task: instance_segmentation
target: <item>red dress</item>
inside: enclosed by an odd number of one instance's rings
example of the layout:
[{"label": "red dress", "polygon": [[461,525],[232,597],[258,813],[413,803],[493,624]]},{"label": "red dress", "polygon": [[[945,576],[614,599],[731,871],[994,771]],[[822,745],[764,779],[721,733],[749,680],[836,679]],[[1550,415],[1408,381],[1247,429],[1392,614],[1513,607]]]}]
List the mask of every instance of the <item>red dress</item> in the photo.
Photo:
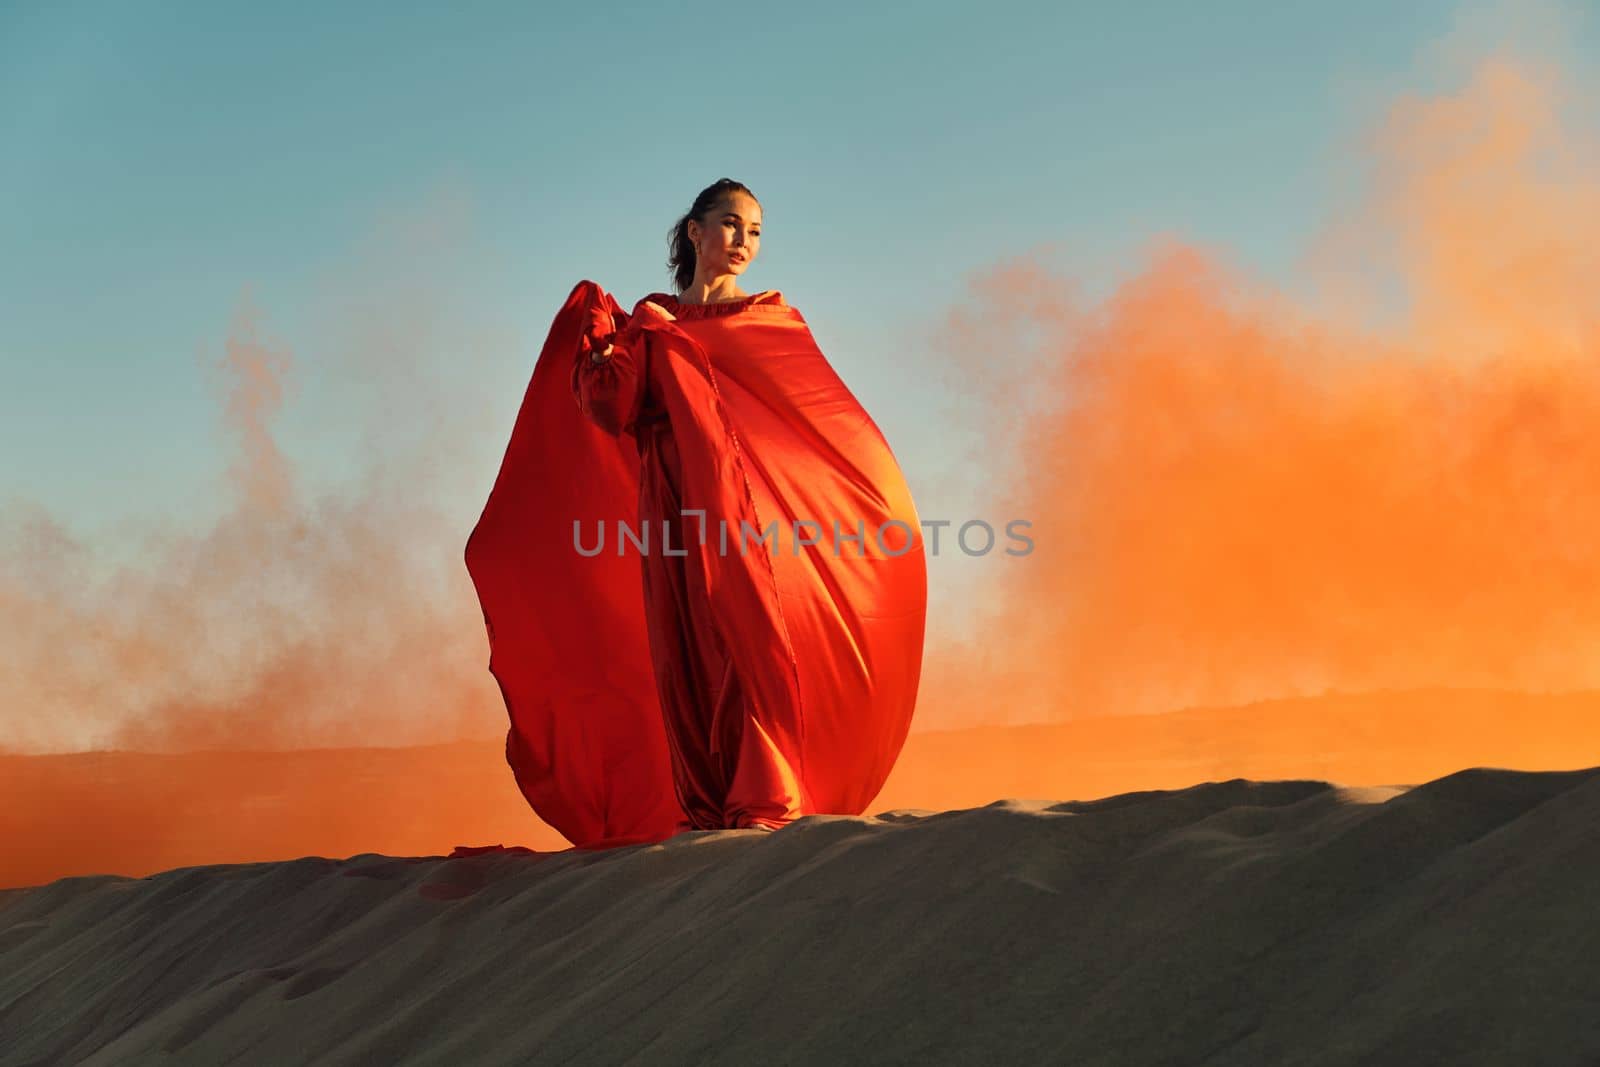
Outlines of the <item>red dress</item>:
[{"label": "red dress", "polygon": [[[781,824],[809,813],[861,814],[882,786],[909,730],[920,672],[926,609],[926,567],[917,515],[898,465],[881,434],[817,347],[802,316],[774,290],[722,304],[684,305],[668,294],[653,293],[627,314],[598,285],[579,282],[556,317],[535,368],[502,468],[465,554],[489,628],[491,671],[500,683],[510,717],[506,754],[520,787],[538,815],[579,846],[660,840],[682,829]],[[589,349],[610,342],[612,358],[591,364]]]}]

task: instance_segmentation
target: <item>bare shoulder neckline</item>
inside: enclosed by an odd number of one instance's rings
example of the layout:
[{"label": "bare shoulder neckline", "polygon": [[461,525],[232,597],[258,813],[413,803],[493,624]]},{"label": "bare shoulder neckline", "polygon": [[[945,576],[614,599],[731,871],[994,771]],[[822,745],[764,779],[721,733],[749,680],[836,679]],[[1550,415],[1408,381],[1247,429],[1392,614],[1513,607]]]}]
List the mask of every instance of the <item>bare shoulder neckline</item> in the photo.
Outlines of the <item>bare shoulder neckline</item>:
[{"label": "bare shoulder neckline", "polygon": [[677,318],[686,320],[707,319],[746,314],[783,315],[794,317],[798,314],[785,300],[780,291],[770,289],[728,300],[714,301],[706,303],[685,303],[678,300],[674,294],[659,292],[649,294],[643,299],[656,303]]},{"label": "bare shoulder neckline", "polygon": [[751,301],[777,293],[777,290],[770,289],[723,300],[700,302],[687,302],[672,294],[664,294],[671,297],[676,304],[683,307],[703,307]]}]

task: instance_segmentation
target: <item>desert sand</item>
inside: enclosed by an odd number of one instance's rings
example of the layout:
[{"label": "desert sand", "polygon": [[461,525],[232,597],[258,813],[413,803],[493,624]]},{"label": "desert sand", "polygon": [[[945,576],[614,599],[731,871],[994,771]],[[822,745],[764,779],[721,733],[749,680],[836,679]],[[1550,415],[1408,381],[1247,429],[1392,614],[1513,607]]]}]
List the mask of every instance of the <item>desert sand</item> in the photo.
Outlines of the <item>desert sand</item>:
[{"label": "desert sand", "polygon": [[1226,781],[1063,803],[1004,800],[972,809],[810,817],[777,831],[690,832],[658,845],[592,852],[491,852],[466,858],[357,856],[186,868],[142,878],[76,877],[0,895],[0,1063],[497,1064],[554,1063],[1592,1064],[1600,1054],[1600,933],[1593,900],[1600,864],[1600,768],[1546,773],[1478,768],[1412,787],[1342,787],[1312,780]]}]

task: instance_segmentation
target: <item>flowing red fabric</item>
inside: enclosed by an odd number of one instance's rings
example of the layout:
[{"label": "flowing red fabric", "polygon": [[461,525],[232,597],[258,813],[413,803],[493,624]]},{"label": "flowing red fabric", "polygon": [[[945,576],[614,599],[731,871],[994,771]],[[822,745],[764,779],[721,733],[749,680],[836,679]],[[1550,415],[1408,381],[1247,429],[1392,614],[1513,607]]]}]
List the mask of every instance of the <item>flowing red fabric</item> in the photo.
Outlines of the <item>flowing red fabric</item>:
[{"label": "flowing red fabric", "polygon": [[[926,612],[926,563],[918,518],[903,476],[881,432],[827,362],[800,313],[773,290],[721,304],[689,305],[655,292],[627,313],[600,286],[586,280],[575,287],[550,326],[486,509],[466,545],[466,562],[484,611],[493,673],[509,710],[506,756],[521,791],[539,816],[579,847],[656,841],[692,827],[776,825],[812,813],[860,814],[882,788],[909,731],[920,673]],[[612,358],[595,364],[588,353],[610,343]]]}]

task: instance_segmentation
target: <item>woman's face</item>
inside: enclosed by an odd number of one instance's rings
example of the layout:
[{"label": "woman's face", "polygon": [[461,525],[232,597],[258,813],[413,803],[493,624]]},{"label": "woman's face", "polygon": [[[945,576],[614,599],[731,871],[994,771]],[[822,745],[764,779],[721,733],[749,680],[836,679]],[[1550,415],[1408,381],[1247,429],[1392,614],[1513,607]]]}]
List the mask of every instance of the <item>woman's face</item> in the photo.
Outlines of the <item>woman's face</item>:
[{"label": "woman's face", "polygon": [[699,221],[691,220],[688,226],[689,238],[696,248],[697,264],[706,276],[741,273],[752,263],[759,251],[761,224],[761,209],[759,204],[746,194],[736,191],[725,198]]}]

